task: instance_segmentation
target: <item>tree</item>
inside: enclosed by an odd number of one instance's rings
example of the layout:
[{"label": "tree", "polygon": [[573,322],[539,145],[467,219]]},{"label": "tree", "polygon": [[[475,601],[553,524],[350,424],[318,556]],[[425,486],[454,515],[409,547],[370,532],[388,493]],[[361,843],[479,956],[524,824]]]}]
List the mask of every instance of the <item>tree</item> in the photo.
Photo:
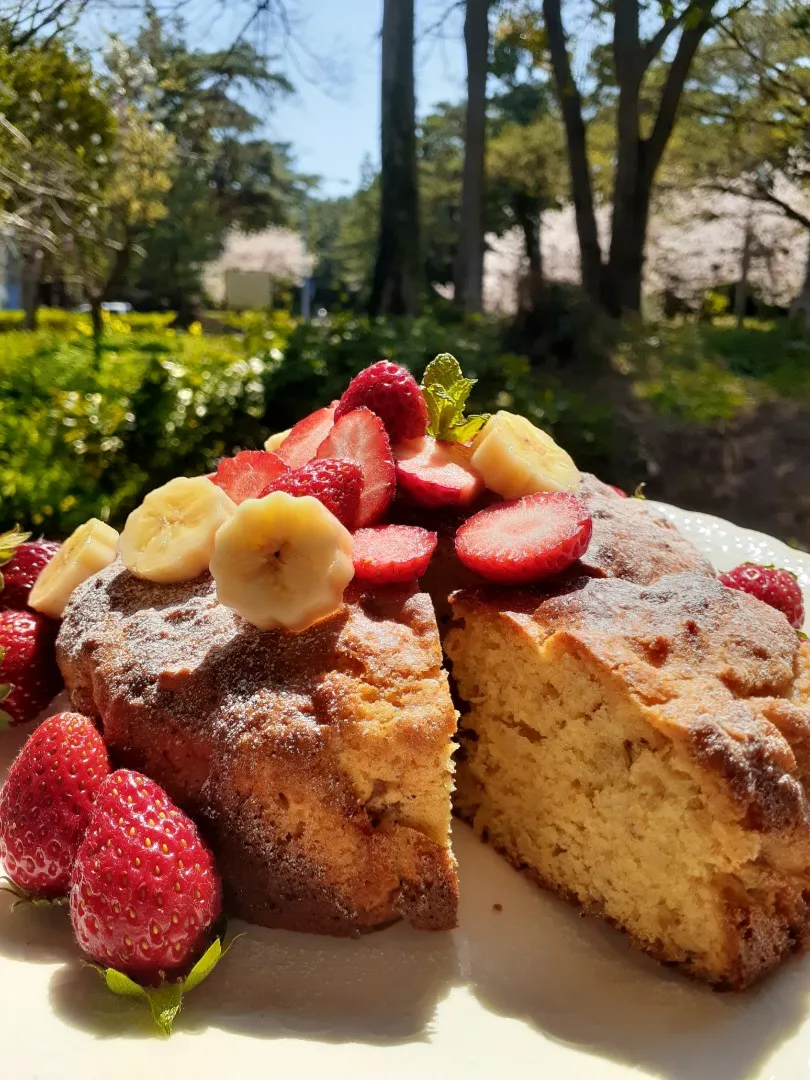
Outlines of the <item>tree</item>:
[{"label": "tree", "polygon": [[[611,235],[606,259],[601,249],[596,220],[596,205],[588,144],[589,122],[581,87],[575,78],[561,0],[542,0],[545,38],[565,129],[567,153],[580,252],[583,285],[592,299],[614,315],[640,310],[644,253],[653,184],[665,149],[673,131],[687,78],[702,40],[718,23],[717,0],[688,0],[677,9],[667,4],[654,28],[649,9],[639,0],[617,0],[609,7],[597,6],[594,18],[607,18],[611,43],[610,57],[615,88],[615,167],[613,175]],[[516,0],[507,17],[535,28],[538,13],[531,0]],[[660,80],[660,91],[652,103],[647,95],[651,77]]]},{"label": "tree", "polygon": [[102,331],[102,303],[119,295],[126,287],[134,257],[143,253],[140,244],[150,227],[166,215],[165,197],[172,184],[171,171],[175,163],[176,141],[163,127],[131,104],[122,105],[119,109],[119,125],[114,151],[115,166],[101,195],[97,212],[82,223],[76,232],[70,260],[90,308],[95,337],[100,338]]},{"label": "tree", "polygon": [[268,60],[246,41],[239,41],[226,50],[210,52],[188,48],[181,25],[170,26],[150,6],[144,26],[132,46],[116,40],[111,65],[134,70],[142,64],[146,74],[135,94],[140,106],[161,123],[176,142],[177,156],[172,185],[165,199],[166,211],[143,238],[144,256],[131,281],[134,298],[155,307],[175,308],[186,321],[193,317],[202,292],[202,268],[220,253],[227,230],[237,228],[250,232],[285,222],[297,199],[300,185],[292,169],[288,147],[254,136],[262,120],[242,102],[247,91],[271,105],[276,94],[291,92],[288,81],[268,66]]},{"label": "tree", "polygon": [[454,279],[456,304],[468,312],[480,312],[482,303],[484,241],[484,204],[487,85],[490,37],[489,24],[490,0],[466,0],[464,34],[467,65],[467,96],[465,126],[465,149],[459,238]]},{"label": "tree", "polygon": [[0,47],[9,53],[36,43],[41,46],[48,44],[74,27],[82,15],[90,7],[91,0],[19,0],[0,0]]},{"label": "tree", "polygon": [[[756,239],[753,209],[758,201],[767,203],[810,232],[810,198],[807,193],[810,176],[810,70],[806,67],[807,47],[806,8],[793,0],[769,0],[755,10],[736,11],[724,22],[715,38],[704,47],[694,66],[681,117],[662,164],[662,182],[669,188],[712,190],[743,196],[745,223],[736,300],[738,317],[744,313],[748,269]],[[810,246],[806,282],[795,303],[798,315],[810,308]]]},{"label": "tree", "polygon": [[380,221],[377,253],[369,308],[371,315],[392,314],[416,314],[420,308],[419,269],[419,218],[416,146],[414,71],[414,0],[384,0],[382,35]]},{"label": "tree", "polygon": [[17,46],[13,51],[0,49],[0,213],[0,227],[10,235],[21,254],[25,326],[35,328],[41,276],[48,268],[58,271],[62,258],[71,248],[82,223],[92,221],[99,209],[101,192],[111,169],[111,155],[117,124],[104,91],[92,72],[86,55],[55,42]]}]

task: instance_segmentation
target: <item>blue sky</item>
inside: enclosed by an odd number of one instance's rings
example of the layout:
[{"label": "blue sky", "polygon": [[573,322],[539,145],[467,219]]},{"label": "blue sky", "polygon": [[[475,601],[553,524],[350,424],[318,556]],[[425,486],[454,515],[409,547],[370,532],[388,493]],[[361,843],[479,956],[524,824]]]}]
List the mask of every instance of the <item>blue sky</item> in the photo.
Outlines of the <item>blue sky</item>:
[{"label": "blue sky", "polygon": [[[293,16],[293,41],[284,53],[284,64],[297,93],[267,110],[266,129],[269,137],[292,144],[299,170],[324,177],[320,192],[331,196],[347,193],[356,187],[365,155],[378,159],[380,33],[383,0],[285,0]],[[418,112],[424,114],[440,101],[462,99],[465,93],[464,74],[463,24],[458,12],[438,26],[450,0],[417,0],[416,82]],[[227,47],[241,28],[255,0],[181,0],[189,45],[211,50]],[[82,21],[83,37],[92,49],[102,47],[109,29],[129,38],[139,22],[132,7],[111,21],[108,9],[98,8]],[[267,52],[274,52],[274,38],[259,27],[253,29],[248,37]],[[262,102],[251,101],[260,113]],[[168,8],[178,0],[167,0]]]},{"label": "blue sky", "polygon": [[[297,95],[280,106],[268,125],[273,135],[294,145],[299,168],[325,177],[322,190],[328,194],[344,194],[356,185],[364,155],[378,156],[381,0],[301,0],[299,7],[307,12],[298,30],[311,52],[335,66],[334,78],[308,79],[292,64],[289,73],[297,88]],[[424,113],[441,100],[458,100],[464,96],[464,56],[459,19],[455,17],[441,32],[426,33],[447,6],[447,0],[424,0],[417,4],[421,25],[417,33],[416,77],[419,113]],[[311,76],[316,65],[302,57],[306,73]]]}]

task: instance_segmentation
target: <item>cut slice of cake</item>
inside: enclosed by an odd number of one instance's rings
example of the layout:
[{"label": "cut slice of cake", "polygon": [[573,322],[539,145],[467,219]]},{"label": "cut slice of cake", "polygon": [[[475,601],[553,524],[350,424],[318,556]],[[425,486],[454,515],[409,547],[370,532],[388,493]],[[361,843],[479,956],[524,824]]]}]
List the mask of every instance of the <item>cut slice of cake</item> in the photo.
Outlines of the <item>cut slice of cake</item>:
[{"label": "cut slice of cake", "polygon": [[748,985],[810,939],[810,812],[805,784],[810,778],[810,646],[800,643],[784,616],[761,602],[697,574],[679,574],[647,587],[620,579],[579,577],[548,593],[486,589],[461,591],[452,598],[456,622],[444,643],[466,711],[461,717],[461,752],[457,780],[457,811],[481,835],[536,881],[625,929],[642,949],[700,979],[735,989]]},{"label": "cut slice of cake", "polygon": [[223,878],[228,912],[259,924],[346,936],[404,919],[420,929],[449,929],[457,923],[457,871],[449,843],[454,713],[429,597],[411,587],[379,588],[372,596],[350,588],[342,611],[299,634],[257,629],[217,601],[210,576],[175,585],[158,585],[135,578],[118,562],[76,589],[66,610],[58,642],[58,657],[74,707],[98,720],[115,761],[153,777],[198,823],[212,845]]}]

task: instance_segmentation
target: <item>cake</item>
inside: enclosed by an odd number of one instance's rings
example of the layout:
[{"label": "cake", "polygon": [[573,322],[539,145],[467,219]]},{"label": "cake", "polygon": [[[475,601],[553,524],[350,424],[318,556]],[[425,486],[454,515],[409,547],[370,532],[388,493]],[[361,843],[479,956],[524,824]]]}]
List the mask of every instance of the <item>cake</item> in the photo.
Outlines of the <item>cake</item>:
[{"label": "cake", "polygon": [[755,981],[810,939],[810,811],[806,785],[810,779],[810,645],[801,642],[781,613],[702,574],[691,572],[663,577],[652,585],[616,578],[574,576],[550,590],[466,589],[453,595],[454,624],[444,641],[463,707],[455,810],[487,841],[536,882],[625,930],[637,945],[660,960],[719,987],[741,989]]},{"label": "cake", "polygon": [[152,776],[198,823],[214,850],[223,879],[227,909],[234,915],[266,926],[350,936],[403,919],[418,928],[441,930],[455,926],[457,909],[456,865],[449,845],[452,736],[456,723],[430,600],[412,587],[390,587],[367,594],[351,586],[342,612],[300,634],[259,630],[217,601],[210,576],[169,586],[138,580],[117,562],[77,588],[66,609],[58,642],[58,657],[74,708],[96,719],[116,761]]}]

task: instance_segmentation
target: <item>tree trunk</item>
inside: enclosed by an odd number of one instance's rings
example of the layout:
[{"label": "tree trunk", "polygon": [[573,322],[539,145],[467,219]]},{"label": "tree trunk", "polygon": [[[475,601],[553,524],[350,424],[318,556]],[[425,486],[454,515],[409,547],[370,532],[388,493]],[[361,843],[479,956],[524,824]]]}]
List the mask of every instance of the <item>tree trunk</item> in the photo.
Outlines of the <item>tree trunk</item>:
[{"label": "tree trunk", "polygon": [[543,271],[540,232],[540,222],[538,216],[518,204],[513,207],[516,219],[523,234],[525,254],[529,265],[529,270],[532,278],[538,281],[542,278]]},{"label": "tree trunk", "polygon": [[101,295],[94,294],[89,297],[90,313],[93,335],[95,341],[100,341],[103,334],[103,323],[102,300]]},{"label": "tree trunk", "polygon": [[34,331],[37,327],[37,321],[39,302],[41,261],[35,248],[27,247],[22,252],[21,275],[21,298],[24,314],[24,329]]},{"label": "tree trunk", "polygon": [[803,327],[810,328],[810,234],[808,234],[808,242],[804,280],[800,291],[791,304],[790,311],[791,316],[798,320]]},{"label": "tree trunk", "polygon": [[754,236],[753,231],[752,214],[749,209],[745,224],[740,270],[740,277],[735,290],[734,301],[734,311],[737,327],[741,328],[745,319],[749,288],[749,280]]},{"label": "tree trunk", "polygon": [[414,0],[384,0],[382,39],[380,222],[377,257],[369,306],[370,314],[416,315],[420,305],[420,266],[419,255],[414,73]]},{"label": "tree trunk", "polygon": [[587,140],[580,95],[571,70],[561,12],[561,0],[543,0],[543,10],[554,77],[565,129],[570,176],[580,254],[581,274],[584,289],[595,303],[600,303],[602,298],[602,257],[598,234],[590,169],[587,156]]},{"label": "tree trunk", "polygon": [[489,51],[489,14],[490,0],[467,0],[464,32],[467,67],[467,98],[465,128],[465,149],[459,238],[454,275],[456,305],[468,312],[479,312],[482,307],[484,239],[485,134],[486,122],[486,91]]},{"label": "tree trunk", "polygon": [[652,187],[652,178],[645,161],[646,145],[637,138],[619,151],[614,196],[609,259],[604,281],[602,302],[607,312],[615,317],[628,313],[639,313],[641,309],[644,260]]}]

